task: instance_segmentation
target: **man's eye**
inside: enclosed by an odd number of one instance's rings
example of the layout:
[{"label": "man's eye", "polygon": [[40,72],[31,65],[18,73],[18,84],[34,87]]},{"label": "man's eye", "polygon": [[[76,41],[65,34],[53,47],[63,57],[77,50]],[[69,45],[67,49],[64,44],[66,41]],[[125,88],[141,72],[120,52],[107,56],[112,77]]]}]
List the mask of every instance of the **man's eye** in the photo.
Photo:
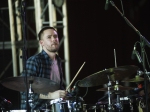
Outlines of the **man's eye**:
[{"label": "man's eye", "polygon": [[55,35],[52,37],[56,38],[59,36]]}]

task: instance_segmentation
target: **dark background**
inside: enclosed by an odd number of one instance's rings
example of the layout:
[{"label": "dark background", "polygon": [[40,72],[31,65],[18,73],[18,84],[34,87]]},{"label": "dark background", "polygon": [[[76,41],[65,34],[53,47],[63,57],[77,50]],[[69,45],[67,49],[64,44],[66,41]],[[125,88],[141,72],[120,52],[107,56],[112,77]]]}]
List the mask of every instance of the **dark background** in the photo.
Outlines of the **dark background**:
[{"label": "dark background", "polygon": [[[92,74],[105,69],[115,67],[114,53],[114,49],[116,50],[116,54],[117,66],[121,66],[134,65],[138,66],[143,71],[142,65],[138,63],[138,59],[132,60],[131,56],[134,44],[136,41],[140,41],[139,35],[130,27],[128,25],[114,7],[110,6],[108,10],[104,10],[105,0],[67,0],[68,26],[69,41],[70,63],[70,75],[72,80],[78,70],[85,61],[86,63],[79,74],[75,80],[73,84],[77,81],[82,79]],[[148,31],[149,27],[149,0],[123,0],[124,11],[126,17],[133,25],[136,29],[140,31],[143,36],[148,40],[150,40],[150,35]],[[96,91],[98,89],[103,87],[103,84],[95,87],[90,87],[86,96],[83,98],[87,104],[94,104],[103,96],[104,92]],[[11,90],[1,86],[0,91],[0,95],[5,98],[10,100],[14,104],[13,109],[17,109],[19,105],[19,92]],[[11,50],[2,49],[0,55],[0,60],[1,62],[0,67],[1,73],[7,64],[7,63],[11,61]],[[0,30],[1,42],[6,41],[10,41],[9,29],[0,22]],[[12,75],[12,66],[10,66],[1,79],[6,78]],[[9,21],[8,12],[4,10],[3,13],[1,10],[1,16],[6,22]],[[30,25],[34,28],[32,18],[32,13],[28,13],[28,17],[30,15],[27,20]],[[7,1],[3,0],[3,5],[1,0],[0,8],[7,7]],[[121,4],[119,0],[114,0],[114,2],[121,11]],[[80,95],[82,96],[86,93],[86,88],[80,88]],[[28,50],[28,58],[35,53],[33,48],[33,50]],[[146,53],[149,59],[149,47],[145,46]],[[63,57],[62,48],[60,48],[60,57],[64,58]],[[27,39],[33,39],[32,35],[28,35]],[[138,43],[137,50],[141,53],[140,47]],[[149,72],[149,68],[147,64],[147,59],[146,61],[146,68]],[[131,87],[136,87],[136,84],[131,83]],[[131,77],[133,77],[137,74],[135,74]],[[120,84],[124,85],[123,83]]]}]

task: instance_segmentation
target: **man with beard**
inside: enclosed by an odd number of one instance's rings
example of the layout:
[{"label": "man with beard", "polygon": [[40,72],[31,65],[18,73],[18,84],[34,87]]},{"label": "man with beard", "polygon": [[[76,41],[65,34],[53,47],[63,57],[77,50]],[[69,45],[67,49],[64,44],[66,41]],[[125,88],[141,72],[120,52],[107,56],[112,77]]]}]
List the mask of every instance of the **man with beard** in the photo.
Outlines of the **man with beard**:
[{"label": "man with beard", "polygon": [[[33,110],[40,110],[43,108],[45,108],[45,104],[51,100],[49,99],[54,99],[63,98],[66,96],[66,92],[67,91],[63,90],[62,75],[63,75],[61,65],[61,60],[57,54],[57,52],[59,48],[59,40],[57,32],[53,27],[49,27],[49,26],[41,29],[38,35],[39,39],[39,42],[42,47],[42,51],[40,53],[30,57],[26,62],[26,72],[22,73],[22,74],[24,77],[26,73],[28,77],[29,76],[33,76],[37,77],[46,78],[51,80],[59,84],[60,85],[59,89],[53,92],[49,92],[45,94],[40,93],[42,94],[34,93],[34,95]],[[26,94],[25,92],[21,92],[21,109],[26,109]]]}]

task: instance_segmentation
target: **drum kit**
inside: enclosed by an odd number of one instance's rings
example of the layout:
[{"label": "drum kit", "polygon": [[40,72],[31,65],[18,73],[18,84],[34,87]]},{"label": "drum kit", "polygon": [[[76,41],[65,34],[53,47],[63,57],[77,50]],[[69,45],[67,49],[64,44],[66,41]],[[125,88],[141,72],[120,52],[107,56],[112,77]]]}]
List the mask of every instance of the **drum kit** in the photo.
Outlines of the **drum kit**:
[{"label": "drum kit", "polygon": [[[125,112],[125,109],[124,104],[128,104],[128,107],[130,112],[134,112],[135,109],[133,103],[132,94],[131,96],[121,97],[122,91],[135,89],[132,87],[128,87],[120,85],[119,82],[132,82],[136,83],[143,82],[144,78],[137,76],[136,77],[132,79],[124,80],[126,78],[131,76],[139,70],[140,69],[136,66],[132,65],[127,65],[129,66],[123,66],[111,68],[100,71],[88,76],[81,80],[78,84],[79,87],[92,87],[107,84],[107,87],[98,89],[95,91],[99,91],[106,92],[108,93],[104,96],[105,101],[102,100],[104,99],[100,99],[97,103],[93,104],[86,104],[83,99],[82,97],[72,97],[64,99],[59,99],[51,100],[48,105],[43,111],[41,109],[40,112],[51,112]],[[30,76],[27,77],[27,78],[29,94],[31,97],[33,93],[43,93],[52,92],[59,89],[59,84],[51,80],[45,78]],[[21,92],[25,92],[26,88],[24,78],[24,77],[19,76],[21,77],[13,77],[7,78],[1,81],[0,83],[7,88]],[[133,95],[136,99],[136,102],[138,99],[138,104],[142,105],[143,106],[136,105],[138,109],[139,112],[143,112],[143,109],[140,108],[144,108],[144,98],[139,96]],[[31,105],[33,104],[32,99],[34,99],[34,96],[29,98]],[[116,99],[111,98],[114,94],[116,95]],[[14,110],[10,110],[10,112],[12,111]],[[19,111],[20,110],[16,111],[19,112]]]}]

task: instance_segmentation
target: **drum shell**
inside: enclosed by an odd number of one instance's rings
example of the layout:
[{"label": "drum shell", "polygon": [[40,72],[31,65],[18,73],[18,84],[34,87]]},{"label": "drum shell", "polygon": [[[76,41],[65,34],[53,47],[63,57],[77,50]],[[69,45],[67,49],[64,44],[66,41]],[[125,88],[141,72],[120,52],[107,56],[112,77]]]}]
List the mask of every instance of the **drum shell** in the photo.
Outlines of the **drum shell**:
[{"label": "drum shell", "polygon": [[[10,111],[5,111],[8,112],[28,112],[25,110],[8,110]],[[35,110],[32,112],[44,112],[46,111]],[[48,111],[47,110],[47,112],[48,112]]]},{"label": "drum shell", "polygon": [[51,103],[50,107],[49,105],[51,112],[83,112],[83,105],[84,101],[80,100],[72,99],[74,100],[62,100],[57,102]]}]

